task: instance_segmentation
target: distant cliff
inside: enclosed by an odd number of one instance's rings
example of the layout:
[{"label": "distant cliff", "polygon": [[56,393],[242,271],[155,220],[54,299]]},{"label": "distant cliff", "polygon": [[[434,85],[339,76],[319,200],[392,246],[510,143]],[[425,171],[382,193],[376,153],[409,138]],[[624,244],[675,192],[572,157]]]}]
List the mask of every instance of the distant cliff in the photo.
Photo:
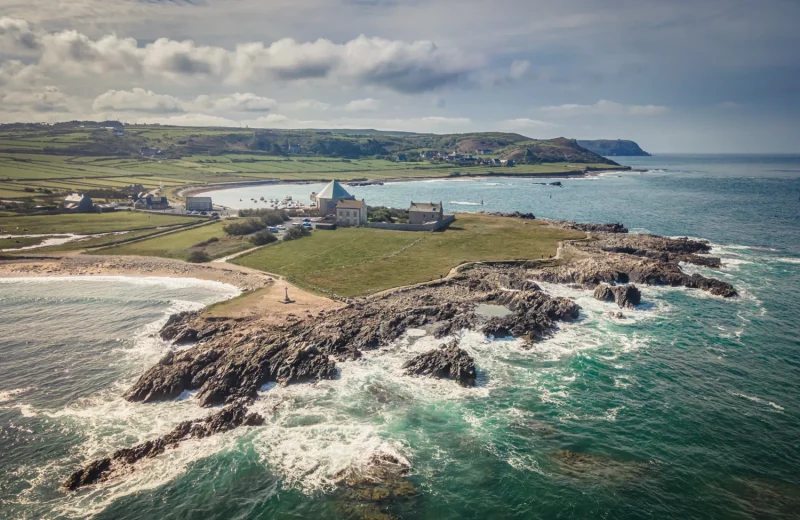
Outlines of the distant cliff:
[{"label": "distant cliff", "polygon": [[650,154],[641,149],[636,142],[629,140],[577,140],[578,144],[582,147],[602,156],[650,156]]}]

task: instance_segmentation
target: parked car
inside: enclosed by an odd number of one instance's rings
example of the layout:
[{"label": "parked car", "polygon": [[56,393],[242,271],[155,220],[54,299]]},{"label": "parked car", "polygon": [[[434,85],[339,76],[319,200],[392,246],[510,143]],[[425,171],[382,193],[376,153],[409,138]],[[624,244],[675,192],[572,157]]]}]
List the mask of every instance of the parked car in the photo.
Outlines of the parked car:
[{"label": "parked car", "polygon": [[312,228],[312,224],[309,222],[303,222],[302,226],[308,228]]},{"label": "parked car", "polygon": [[272,233],[278,233],[279,231],[278,227],[268,227],[268,231]]},{"label": "parked car", "polygon": [[277,228],[282,231],[285,231],[287,229],[286,226],[281,224],[282,225],[278,225]]},{"label": "parked car", "polygon": [[311,222],[311,219],[307,217],[303,219],[303,222]]}]

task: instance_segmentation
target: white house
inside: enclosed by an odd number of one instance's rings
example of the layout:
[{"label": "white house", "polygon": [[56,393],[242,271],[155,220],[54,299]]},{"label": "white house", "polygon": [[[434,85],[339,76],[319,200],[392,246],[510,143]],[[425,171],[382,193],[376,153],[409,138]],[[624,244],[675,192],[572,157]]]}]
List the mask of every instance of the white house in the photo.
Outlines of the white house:
[{"label": "white house", "polygon": [[337,204],[335,209],[336,215],[336,223],[340,225],[359,226],[367,224],[367,212],[368,208],[363,198],[361,201],[353,200],[340,200]]},{"label": "white house", "polygon": [[212,211],[213,208],[212,199],[211,197],[186,197],[185,207],[187,211]]}]

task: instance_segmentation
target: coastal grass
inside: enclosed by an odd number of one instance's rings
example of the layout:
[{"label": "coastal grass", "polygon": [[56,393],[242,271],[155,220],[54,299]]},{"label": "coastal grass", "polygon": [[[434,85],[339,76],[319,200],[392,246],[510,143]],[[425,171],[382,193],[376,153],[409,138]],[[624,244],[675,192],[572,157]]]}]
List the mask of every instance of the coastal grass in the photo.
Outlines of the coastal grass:
[{"label": "coastal grass", "polygon": [[24,247],[34,246],[39,244],[46,240],[46,237],[13,237],[9,238],[0,238],[0,250],[9,249],[16,249]]},{"label": "coastal grass", "polygon": [[150,236],[180,229],[185,226],[174,226],[170,228],[156,228],[114,233],[91,237],[78,239],[58,245],[47,246],[20,252],[20,254],[25,253],[45,254],[62,253],[102,247],[107,247],[128,242],[134,240],[142,239]]},{"label": "coastal grass", "polygon": [[383,290],[437,279],[448,274],[453,267],[470,261],[501,261],[545,258],[555,254],[559,241],[586,238],[582,232],[545,227],[536,221],[468,214],[459,214],[456,221],[447,230],[439,232],[415,232],[395,231],[367,228],[341,228],[334,231],[313,231],[312,236],[263,248],[233,260],[237,264],[284,276],[301,287],[321,293],[329,292],[340,296],[351,297],[374,293]]},{"label": "coastal grass", "polygon": [[197,218],[125,211],[108,213],[71,213],[67,214],[0,217],[0,234],[20,235],[25,234],[50,234],[57,233],[90,234],[106,233],[193,224],[199,222]]},{"label": "coastal grass", "polygon": [[[134,242],[93,250],[92,254],[115,255],[154,256],[174,259],[187,260],[192,253],[204,252],[212,258],[217,258],[240,252],[252,247],[245,237],[231,237],[225,234],[222,221]],[[209,243],[210,239],[216,239]]]}]

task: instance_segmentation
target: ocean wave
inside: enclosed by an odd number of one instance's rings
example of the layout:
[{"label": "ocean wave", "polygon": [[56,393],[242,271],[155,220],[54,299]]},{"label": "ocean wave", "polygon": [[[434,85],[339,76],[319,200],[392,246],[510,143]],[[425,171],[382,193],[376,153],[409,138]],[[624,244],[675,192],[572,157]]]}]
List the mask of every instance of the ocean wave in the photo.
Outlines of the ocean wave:
[{"label": "ocean wave", "polygon": [[238,295],[242,292],[233,285],[213,280],[206,280],[197,278],[136,275],[64,275],[62,276],[32,276],[10,277],[0,277],[0,283],[11,284],[15,283],[38,284],[44,284],[56,282],[76,282],[80,281],[97,282],[117,282],[141,286],[159,286],[171,289],[198,287],[211,289],[233,297]]},{"label": "ocean wave", "polygon": [[34,389],[34,387],[26,387],[8,390],[0,391],[0,403],[5,403],[14,400],[18,396],[27,392]]},{"label": "ocean wave", "polygon": [[769,406],[778,411],[783,412],[785,408],[771,401],[765,400],[758,397],[753,396],[738,392],[728,391],[730,395],[743,398],[755,403],[762,404]]},{"label": "ocean wave", "polygon": [[449,204],[460,205],[479,206],[483,205],[479,202],[475,202],[459,201],[450,201]]}]

